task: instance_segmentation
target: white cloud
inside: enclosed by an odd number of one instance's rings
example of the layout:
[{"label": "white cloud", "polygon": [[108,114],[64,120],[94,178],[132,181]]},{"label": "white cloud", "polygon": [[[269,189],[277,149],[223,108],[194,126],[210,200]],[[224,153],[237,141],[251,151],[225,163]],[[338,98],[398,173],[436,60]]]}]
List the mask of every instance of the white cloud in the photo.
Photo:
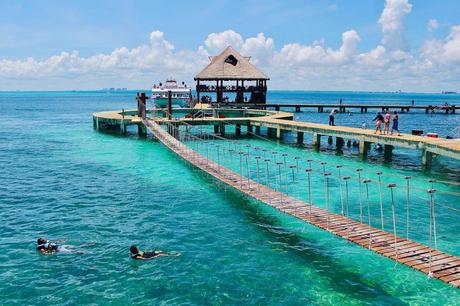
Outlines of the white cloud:
[{"label": "white cloud", "polygon": [[437,20],[435,19],[430,19],[427,24],[427,30],[431,32],[432,31],[433,31],[439,27],[439,24]]},{"label": "white cloud", "polygon": [[409,3],[408,0],[386,0],[384,9],[380,17],[379,22],[382,27],[383,36],[382,43],[386,46],[391,49],[407,49],[407,43],[404,36],[404,17],[411,12],[412,8],[412,4]]},{"label": "white cloud", "polygon": [[205,45],[208,50],[215,53],[219,52],[228,46],[232,46],[235,48],[240,49],[243,43],[243,39],[241,35],[232,30],[228,30],[218,33],[213,33],[209,34],[205,41]]},{"label": "white cloud", "polygon": [[455,26],[451,27],[449,35],[447,36],[445,40],[431,40],[425,43],[422,49],[422,54],[427,61],[441,65],[456,65],[460,64],[460,24]]},{"label": "white cloud", "polygon": [[[20,60],[12,60],[0,59],[0,89],[6,90],[17,89],[69,89],[73,88],[94,89],[105,87],[117,87],[148,88],[153,81],[162,81],[167,77],[172,76],[191,83],[193,76],[201,70],[208,62],[208,56],[217,54],[230,44],[244,55],[251,56],[251,62],[259,67],[271,77],[270,87],[288,89],[381,90],[392,90],[435,91],[441,88],[460,89],[460,25],[453,26],[444,40],[433,39],[425,42],[420,50],[406,51],[400,43],[403,36],[403,17],[411,10],[411,5],[405,0],[388,0],[380,19],[383,37],[382,43],[368,50],[360,50],[361,39],[357,31],[352,29],[342,33],[342,44],[336,48],[329,47],[324,39],[320,38],[310,43],[290,42],[276,48],[274,39],[263,33],[259,33],[252,37],[245,37],[231,29],[222,32],[212,33],[208,35],[201,46],[194,50],[177,50],[173,43],[167,40],[164,33],[160,31],[152,31],[146,43],[133,48],[119,47],[108,53],[83,57],[76,51],[61,53],[42,60],[27,58]],[[394,41],[389,41],[390,32],[400,37]]]}]

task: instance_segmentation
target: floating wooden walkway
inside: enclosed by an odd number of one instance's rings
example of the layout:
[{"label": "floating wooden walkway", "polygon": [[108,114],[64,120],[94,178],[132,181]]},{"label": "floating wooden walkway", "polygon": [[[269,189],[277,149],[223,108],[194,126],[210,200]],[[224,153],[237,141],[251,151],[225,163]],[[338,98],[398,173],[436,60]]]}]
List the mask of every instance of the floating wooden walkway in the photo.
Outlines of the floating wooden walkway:
[{"label": "floating wooden walkway", "polygon": [[154,121],[143,119],[143,123],[153,134],[158,140],[182,158],[220,181],[251,197],[275,208],[280,211],[309,223],[375,252],[427,274],[431,273],[433,277],[450,284],[460,289],[460,258],[428,247],[419,243],[403,238],[358,222],[337,214],[332,213],[315,206],[299,200],[242,176],[208,159],[192,150],[169,134]]}]

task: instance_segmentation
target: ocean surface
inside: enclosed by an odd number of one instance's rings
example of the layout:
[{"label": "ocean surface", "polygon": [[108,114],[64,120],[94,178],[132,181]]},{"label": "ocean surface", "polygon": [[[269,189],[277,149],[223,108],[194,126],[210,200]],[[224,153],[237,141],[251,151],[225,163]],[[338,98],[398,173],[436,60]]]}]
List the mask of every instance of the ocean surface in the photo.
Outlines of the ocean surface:
[{"label": "ocean surface", "polygon": [[[240,304],[275,305],[405,305],[460,305],[460,290],[364,249],[242,196],[187,165],[150,136],[142,140],[132,128],[126,137],[93,131],[93,112],[135,107],[134,92],[70,92],[0,92],[0,305],[82,305],[95,304],[204,305]],[[307,134],[303,145],[295,144],[295,134],[285,134],[281,142],[252,137],[235,138],[228,128],[229,141],[209,141],[207,146],[190,140],[187,144],[227,167],[305,200],[313,196],[315,204],[340,214],[346,193],[349,198],[349,216],[357,220],[362,217],[377,227],[381,226],[378,177],[376,172],[381,172],[385,230],[392,231],[391,192],[386,186],[395,182],[394,197],[397,233],[404,237],[407,233],[407,204],[410,208],[409,238],[428,244],[435,244],[429,237],[429,188],[436,188],[437,248],[460,257],[460,162],[445,158],[435,158],[432,170],[424,172],[420,164],[420,152],[395,148],[391,161],[384,158],[383,153],[372,148],[367,161],[359,160],[357,147],[347,146],[338,151],[324,139],[321,152],[314,152]],[[383,93],[273,91],[269,93],[269,102],[290,103],[336,103],[341,97],[345,103],[365,103],[432,104],[460,104],[460,95]],[[416,128],[446,136],[456,136],[460,115],[426,114],[421,111],[400,114],[400,128],[404,133]],[[34,248],[38,236],[53,240],[65,239],[67,246],[96,242],[82,254],[39,255]],[[312,193],[308,194],[307,173],[291,168],[284,169],[279,177],[276,166],[270,165],[268,175],[262,163],[259,170],[254,161],[240,160],[239,150],[279,161],[288,160],[282,165],[295,165],[299,156],[299,170],[309,167],[307,159],[312,159]],[[161,258],[150,261],[132,261],[128,249],[133,243],[140,248],[180,252],[182,256]],[[337,114],[335,124],[361,127],[364,122],[370,128],[375,113]],[[328,113],[320,114],[312,110],[294,114],[297,120],[327,123]],[[347,194],[338,176],[351,176]],[[362,177],[371,179],[368,189],[358,181],[358,167]],[[408,199],[405,176],[411,176]],[[330,172],[331,176],[325,181],[322,171]],[[362,216],[358,202],[365,208]],[[343,166],[339,175],[337,165]]]}]

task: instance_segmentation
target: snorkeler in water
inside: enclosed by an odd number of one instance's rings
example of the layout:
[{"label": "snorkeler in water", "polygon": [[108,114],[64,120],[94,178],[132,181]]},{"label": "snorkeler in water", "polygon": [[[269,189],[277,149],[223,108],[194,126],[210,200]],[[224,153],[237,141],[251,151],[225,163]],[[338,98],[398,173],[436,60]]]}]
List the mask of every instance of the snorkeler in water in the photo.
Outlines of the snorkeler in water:
[{"label": "snorkeler in water", "polygon": [[130,248],[131,255],[132,259],[145,260],[149,260],[160,257],[167,256],[180,256],[180,253],[178,253],[164,252],[160,250],[148,251],[141,251],[134,245],[133,244]]},{"label": "snorkeler in water", "polygon": [[37,241],[37,245],[36,249],[42,254],[54,254],[58,252],[63,253],[72,253],[85,254],[85,252],[79,250],[79,249],[93,246],[96,244],[94,243],[85,244],[77,246],[67,245],[61,245],[60,243],[66,242],[63,240],[53,241],[42,239],[44,238],[38,238]]}]

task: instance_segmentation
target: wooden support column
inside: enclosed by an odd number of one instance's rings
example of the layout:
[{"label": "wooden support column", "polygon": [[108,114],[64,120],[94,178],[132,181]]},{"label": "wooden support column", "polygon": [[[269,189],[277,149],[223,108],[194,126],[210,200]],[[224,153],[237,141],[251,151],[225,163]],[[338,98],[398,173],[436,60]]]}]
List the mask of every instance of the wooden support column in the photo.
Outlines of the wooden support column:
[{"label": "wooden support column", "polygon": [[321,139],[321,135],[315,132],[314,134],[313,132],[313,139],[312,143],[314,148],[317,149],[321,148],[320,147]]},{"label": "wooden support column", "polygon": [[120,125],[120,134],[122,135],[126,135],[126,126],[124,120],[121,120]]},{"label": "wooden support column", "polygon": [[248,136],[252,136],[253,130],[253,126],[249,123],[248,122],[247,129],[247,134]]},{"label": "wooden support column", "polygon": [[241,126],[242,125],[238,124],[236,126],[236,131],[235,132],[237,136],[240,136],[241,134]]},{"label": "wooden support column", "polygon": [[145,137],[147,134],[146,127],[141,123],[139,123],[138,126],[138,133],[139,137]]},{"label": "wooden support column", "polygon": [[255,129],[255,133],[258,135],[260,135],[261,131],[261,127],[260,126],[256,126]]},{"label": "wooden support column", "polygon": [[387,161],[391,161],[392,159],[392,152],[394,148],[394,146],[390,145],[384,145],[384,160]]},{"label": "wooden support column", "polygon": [[328,144],[331,145],[333,144],[333,138],[334,137],[330,136],[328,138]]},{"label": "wooden support column", "polygon": [[99,129],[99,121],[97,117],[93,118],[93,126],[96,131],[100,130]]},{"label": "wooden support column", "polygon": [[225,125],[224,123],[220,123],[219,126],[219,131],[221,135],[221,136],[225,136]]},{"label": "wooden support column", "polygon": [[279,139],[281,138],[282,130],[279,128],[277,128],[276,131],[276,138]]},{"label": "wooden support column", "polygon": [[214,133],[217,134],[219,133],[219,125],[214,125]]},{"label": "wooden support column", "polygon": [[267,136],[270,137],[274,137],[275,135],[275,129],[273,128],[269,128],[271,127],[267,128]]},{"label": "wooden support column", "polygon": [[297,132],[297,143],[299,144],[303,144],[304,138],[304,132],[299,132],[301,131]]},{"label": "wooden support column", "polygon": [[430,169],[432,165],[432,163],[433,153],[424,149],[422,151],[422,166],[426,169]]},{"label": "wooden support column", "polygon": [[296,113],[300,112],[300,106],[296,106],[295,108],[295,112],[298,112]]},{"label": "wooden support column", "polygon": [[336,147],[338,148],[342,148],[344,144],[344,139],[340,137],[336,137]]},{"label": "wooden support column", "polygon": [[362,158],[366,157],[368,152],[369,146],[370,148],[370,143],[363,140],[360,140],[359,143],[359,153]]}]

